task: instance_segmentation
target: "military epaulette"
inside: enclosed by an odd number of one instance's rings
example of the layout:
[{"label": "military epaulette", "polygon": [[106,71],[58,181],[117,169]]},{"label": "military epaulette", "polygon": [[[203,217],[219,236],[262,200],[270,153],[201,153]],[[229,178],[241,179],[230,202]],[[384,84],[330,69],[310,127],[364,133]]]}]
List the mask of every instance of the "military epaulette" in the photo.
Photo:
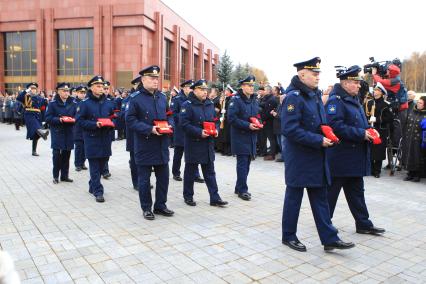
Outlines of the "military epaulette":
[{"label": "military epaulette", "polygon": [[85,98],[81,101],[86,101],[90,98]]},{"label": "military epaulette", "polygon": [[137,92],[133,92],[130,96],[133,98],[141,93],[139,92],[141,91],[135,91]]},{"label": "military epaulette", "polygon": [[238,99],[242,98],[238,95],[234,95],[236,96],[233,96],[233,98]]},{"label": "military epaulette", "polygon": [[384,101],[385,103],[389,105],[391,104],[391,103],[385,100]]}]

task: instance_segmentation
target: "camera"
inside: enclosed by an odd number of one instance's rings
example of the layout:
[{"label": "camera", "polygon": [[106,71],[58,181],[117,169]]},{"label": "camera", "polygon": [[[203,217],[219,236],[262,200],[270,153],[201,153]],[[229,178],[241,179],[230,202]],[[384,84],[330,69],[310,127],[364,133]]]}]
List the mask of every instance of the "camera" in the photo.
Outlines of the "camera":
[{"label": "camera", "polygon": [[379,61],[381,62],[375,61],[374,57],[370,57],[369,59],[371,63],[364,65],[364,66],[363,70],[365,74],[370,73],[371,75],[372,71],[372,68],[376,68],[377,70],[377,74],[382,77],[385,77],[387,72],[388,66],[393,63],[390,61]]}]

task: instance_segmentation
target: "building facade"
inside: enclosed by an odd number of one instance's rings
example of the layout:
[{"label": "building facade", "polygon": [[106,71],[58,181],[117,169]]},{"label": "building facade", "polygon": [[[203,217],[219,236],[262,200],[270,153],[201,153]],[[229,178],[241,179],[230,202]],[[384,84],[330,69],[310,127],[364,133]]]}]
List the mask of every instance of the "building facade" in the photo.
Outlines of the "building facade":
[{"label": "building facade", "polygon": [[94,75],[100,74],[115,87],[129,87],[131,81],[142,67],[152,64],[158,64],[162,69],[161,86],[170,88],[189,78],[198,79],[216,80],[214,71],[219,59],[219,49],[205,37],[172,10],[159,0],[68,0],[64,1],[48,0],[0,0],[0,91],[15,91],[22,88],[27,83],[33,81],[38,82],[42,90],[53,90],[58,82],[69,82],[73,85],[84,84]]}]

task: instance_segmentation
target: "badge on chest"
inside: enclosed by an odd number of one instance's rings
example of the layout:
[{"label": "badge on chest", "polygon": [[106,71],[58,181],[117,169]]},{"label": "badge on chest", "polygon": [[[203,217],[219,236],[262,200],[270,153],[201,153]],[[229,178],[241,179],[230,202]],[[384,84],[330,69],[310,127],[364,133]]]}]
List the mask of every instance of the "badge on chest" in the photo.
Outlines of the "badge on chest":
[{"label": "badge on chest", "polygon": [[336,105],[334,105],[330,104],[329,106],[328,104],[327,113],[330,115],[336,114],[337,110]]}]

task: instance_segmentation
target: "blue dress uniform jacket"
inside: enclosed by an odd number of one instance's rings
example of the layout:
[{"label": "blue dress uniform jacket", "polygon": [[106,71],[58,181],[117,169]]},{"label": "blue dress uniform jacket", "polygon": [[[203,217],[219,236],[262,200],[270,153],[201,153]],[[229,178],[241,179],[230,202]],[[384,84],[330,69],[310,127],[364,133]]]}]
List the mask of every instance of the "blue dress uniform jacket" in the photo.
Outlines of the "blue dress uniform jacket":
[{"label": "blue dress uniform jacket", "polygon": [[170,107],[173,112],[174,127],[175,125],[173,136],[174,142],[174,146],[179,146],[184,147],[184,132],[180,123],[180,114],[182,106],[188,99],[188,97],[184,94],[183,90],[181,90],[178,96],[177,96],[171,101],[171,105]]},{"label": "blue dress uniform jacket", "polygon": [[131,98],[131,94],[129,94],[129,96],[122,100],[122,111],[123,119],[125,124],[126,138],[126,151],[131,152],[133,152],[134,142],[133,143],[134,137],[133,132],[130,128],[127,121],[126,120],[126,114],[128,110],[129,104]]},{"label": "blue dress uniform jacket", "polygon": [[27,134],[26,138],[32,140],[33,140],[36,135],[36,130],[42,128],[42,110],[41,110],[43,106],[47,106],[47,101],[39,95],[34,96],[27,94],[26,89],[18,95],[17,100],[23,104],[24,108],[24,117],[25,123],[27,130]]},{"label": "blue dress uniform jacket", "polygon": [[152,134],[152,129],[154,124],[154,120],[167,120],[167,100],[164,94],[158,91],[153,94],[149,93],[142,85],[136,92],[132,93],[126,116],[126,122],[131,130],[134,131],[134,148],[136,164],[139,166],[147,166],[167,164],[169,160],[168,135],[160,135],[160,136]]},{"label": "blue dress uniform jacket", "polygon": [[[76,123],[74,126],[74,141],[83,141],[83,129]],[[75,97],[74,102],[76,104],[76,108],[80,106],[80,105],[83,100],[76,98]]]},{"label": "blue dress uniform jacket", "polygon": [[318,90],[314,91],[306,87],[296,75],[286,91],[287,95],[283,103],[281,115],[281,124],[282,134],[286,137],[284,149],[285,173],[285,181],[288,186],[297,187],[321,187],[331,183],[330,173],[326,157],[326,150],[322,147],[323,137],[320,128],[320,124],[326,124],[326,117],[323,104],[321,98],[321,92]]},{"label": "blue dress uniform jacket", "polygon": [[370,143],[365,140],[365,131],[369,126],[363,109],[359,102],[357,97],[352,97],[342,88],[340,84],[336,84],[333,89],[326,104],[327,119],[329,124],[333,129],[335,134],[341,139],[341,143],[329,149],[328,159],[330,166],[330,170],[333,177],[360,177],[369,175],[371,170],[370,155]]},{"label": "blue dress uniform jacket", "polygon": [[258,132],[250,130],[249,126],[250,124],[250,117],[257,117],[259,110],[259,105],[254,94],[249,98],[243,94],[242,90],[240,89],[237,94],[231,98],[228,111],[228,119],[231,126],[231,149],[233,154],[238,155],[249,155],[254,157],[256,154],[256,145]]},{"label": "blue dress uniform jacket", "polygon": [[188,96],[188,100],[184,102],[181,108],[179,121],[184,132],[184,149],[185,161],[186,163],[201,164],[206,164],[215,160],[214,149],[214,138],[210,136],[206,138],[202,138],[203,122],[213,122],[215,114],[214,105],[212,101],[208,99],[202,102],[192,93]]},{"label": "blue dress uniform jacket", "polygon": [[111,156],[111,149],[112,137],[111,133],[114,129],[105,127],[98,128],[96,124],[98,118],[108,118],[113,114],[114,108],[114,103],[103,95],[96,99],[90,89],[87,93],[87,98],[81,102],[81,103],[77,108],[77,123],[83,130],[84,147],[86,158],[90,159],[95,158],[103,158]]},{"label": "blue dress uniform jacket", "polygon": [[50,125],[51,135],[51,149],[69,150],[67,151],[74,149],[74,135],[73,131],[74,127],[74,124],[68,123],[62,123],[59,118],[63,116],[75,117],[76,113],[76,104],[71,96],[64,103],[60,98],[58,94],[53,101],[49,102],[46,112],[46,122]]}]

